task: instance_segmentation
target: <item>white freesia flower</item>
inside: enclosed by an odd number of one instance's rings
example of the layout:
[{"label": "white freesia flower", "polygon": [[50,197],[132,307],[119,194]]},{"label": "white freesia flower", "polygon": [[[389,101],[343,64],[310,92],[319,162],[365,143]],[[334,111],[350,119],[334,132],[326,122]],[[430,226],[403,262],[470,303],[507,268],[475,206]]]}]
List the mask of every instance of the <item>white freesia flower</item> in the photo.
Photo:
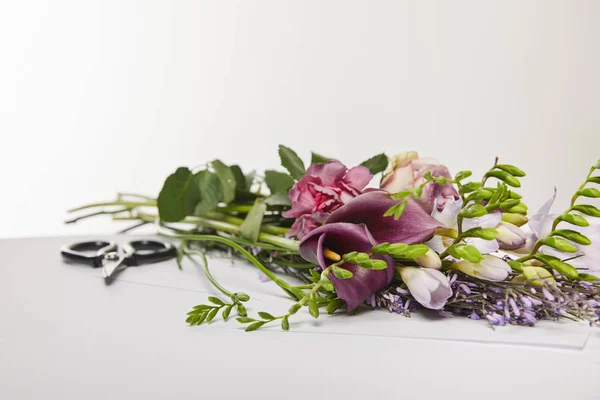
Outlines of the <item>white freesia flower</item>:
[{"label": "white freesia flower", "polygon": [[452,296],[452,290],[447,277],[438,270],[430,268],[406,267],[398,267],[397,269],[411,294],[420,304],[427,308],[438,310],[443,308],[446,303],[448,298]]},{"label": "white freesia flower", "polygon": [[[454,230],[458,230],[458,225],[457,218],[463,203],[463,199],[448,201],[443,211],[438,211],[437,207],[433,207],[432,217],[438,221],[445,228]],[[495,228],[500,224],[502,216],[500,212],[493,212],[477,218],[463,219],[463,231],[476,227],[487,228]],[[466,238],[465,242],[475,247],[483,254],[493,253],[499,249],[499,243],[495,240],[486,240],[479,238]],[[439,253],[441,253],[454,242],[452,238],[436,236],[426,243],[431,248]]]},{"label": "white freesia flower", "polygon": [[478,263],[472,263],[465,260],[461,260],[453,264],[452,267],[468,275],[475,277],[492,281],[504,281],[512,270],[510,266],[503,260],[497,257],[489,255],[484,255],[482,261]]},{"label": "white freesia flower", "polygon": [[[600,271],[600,219],[588,216],[584,216],[590,224],[588,227],[580,227],[562,222],[557,229],[568,229],[576,231],[584,235],[590,239],[593,244],[586,246],[573,243],[577,249],[577,253],[565,253],[543,245],[539,250],[541,253],[554,256],[563,259],[581,256],[567,262],[575,267],[583,270]],[[555,200],[557,191],[555,186],[553,194],[542,206],[538,211],[529,221],[527,225],[530,230],[527,240],[527,244],[521,252],[529,253],[539,238],[546,236],[551,233],[553,223],[558,214],[551,214],[550,211]]]}]

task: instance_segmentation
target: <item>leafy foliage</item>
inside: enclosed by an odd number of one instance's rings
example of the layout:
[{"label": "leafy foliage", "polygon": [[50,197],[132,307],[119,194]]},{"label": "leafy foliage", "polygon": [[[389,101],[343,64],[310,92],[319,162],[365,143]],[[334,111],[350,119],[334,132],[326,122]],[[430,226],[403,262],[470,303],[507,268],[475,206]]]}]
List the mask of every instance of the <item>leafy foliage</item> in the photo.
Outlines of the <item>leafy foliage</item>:
[{"label": "leafy foliage", "polygon": [[292,177],[297,180],[301,179],[305,175],[306,171],[303,161],[299,157],[294,151],[287,147],[280,145],[279,148],[279,154],[282,166],[287,169]]},{"label": "leafy foliage", "polygon": [[387,156],[382,153],[368,159],[360,164],[361,165],[367,167],[371,173],[374,175],[380,172],[384,172],[387,167],[389,162]]}]

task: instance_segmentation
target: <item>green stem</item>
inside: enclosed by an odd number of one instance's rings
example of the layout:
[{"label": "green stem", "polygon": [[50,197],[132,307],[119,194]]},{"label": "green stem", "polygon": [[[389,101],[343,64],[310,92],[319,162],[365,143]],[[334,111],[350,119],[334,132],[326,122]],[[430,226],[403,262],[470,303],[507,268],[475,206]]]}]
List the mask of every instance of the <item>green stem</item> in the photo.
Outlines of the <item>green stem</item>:
[{"label": "green stem", "polygon": [[229,292],[216,281],[210,272],[208,266],[208,262],[204,253],[200,251],[190,249],[186,244],[185,250],[186,254],[190,260],[195,263],[195,261],[191,254],[197,255],[201,257],[203,265],[203,269],[206,276],[216,289],[217,289],[226,296],[230,298],[233,296],[233,293]]},{"label": "green stem", "polygon": [[226,213],[231,212],[248,213],[252,207],[251,205],[240,205],[230,204],[230,205],[219,207],[218,206],[216,210],[220,212]]},{"label": "green stem", "polygon": [[[482,179],[481,183],[483,188],[486,182],[489,177],[485,176],[485,173],[484,176]],[[488,171],[490,171],[494,169],[498,163],[499,159],[499,157],[496,157],[495,160],[493,167]]]},{"label": "green stem", "polygon": [[129,208],[142,207],[156,207],[157,204],[156,201],[137,202],[125,201],[112,201],[114,202],[109,202],[93,203],[71,209],[66,212],[70,213],[80,211],[86,209],[98,207],[117,206],[121,206]]},{"label": "green stem", "polygon": [[[206,215],[207,217],[230,223],[236,225],[240,226],[243,224],[244,220],[240,218],[231,216],[217,212],[208,212]],[[286,234],[290,229],[290,228],[274,226],[270,225],[262,225],[261,230],[262,232],[280,235]]]},{"label": "green stem", "polygon": [[254,265],[270,279],[287,293],[291,297],[298,300],[300,297],[296,291],[286,282],[276,276],[251,254],[238,244],[228,239],[219,236],[211,235],[173,235],[174,238],[185,240],[204,241],[211,241],[225,244],[235,249],[243,255]]}]

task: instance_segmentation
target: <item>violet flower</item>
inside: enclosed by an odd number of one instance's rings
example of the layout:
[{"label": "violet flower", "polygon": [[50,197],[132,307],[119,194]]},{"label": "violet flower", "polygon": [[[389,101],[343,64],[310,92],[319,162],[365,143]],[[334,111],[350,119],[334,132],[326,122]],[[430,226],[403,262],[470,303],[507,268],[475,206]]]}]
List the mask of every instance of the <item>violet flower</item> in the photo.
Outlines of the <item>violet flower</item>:
[{"label": "violet flower", "polygon": [[431,238],[440,223],[433,218],[418,205],[413,199],[409,199],[405,210],[401,217],[397,220],[392,216],[383,217],[384,213],[398,202],[391,198],[390,194],[381,190],[375,190],[359,195],[350,202],[331,213],[324,223],[327,224],[341,222],[347,222],[355,224],[365,224],[377,242],[402,243],[412,244],[421,243]]},{"label": "violet flower", "polygon": [[[324,225],[308,233],[301,242],[299,248],[300,254],[304,259],[319,265],[323,270],[334,262],[325,257],[324,252],[328,250],[341,255],[355,251],[369,253],[374,245],[378,244],[365,225],[339,222]],[[386,260],[388,268],[381,270],[369,270],[352,263],[343,263],[340,267],[354,273],[350,279],[338,279],[331,273],[329,277],[337,293],[338,297],[345,301],[347,310],[351,311],[370,296],[390,283],[394,276],[394,263],[391,257],[379,255],[372,258]]]},{"label": "violet flower", "polygon": [[308,168],[307,173],[289,190],[289,197],[292,203],[291,209],[281,214],[285,217],[296,219],[287,235],[302,239],[307,233],[321,225],[328,215],[362,193],[365,186],[369,183],[373,176],[365,166],[357,166],[350,169],[338,161],[330,161],[325,163],[313,164]]}]

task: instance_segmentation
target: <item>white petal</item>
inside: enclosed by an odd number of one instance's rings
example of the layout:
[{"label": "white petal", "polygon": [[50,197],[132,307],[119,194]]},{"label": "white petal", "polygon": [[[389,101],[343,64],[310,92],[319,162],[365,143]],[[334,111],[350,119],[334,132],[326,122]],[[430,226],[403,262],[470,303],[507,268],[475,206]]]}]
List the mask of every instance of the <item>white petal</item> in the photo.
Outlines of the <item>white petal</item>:
[{"label": "white petal", "polygon": [[532,231],[538,238],[544,236],[544,232],[549,233],[544,231],[548,223],[549,213],[554,202],[556,197],[557,191],[556,187],[554,187],[553,195],[545,202],[535,215],[530,218],[528,222],[528,225]]},{"label": "white petal", "polygon": [[424,243],[426,245],[435,251],[439,253],[442,253],[446,248],[446,247],[443,243],[442,238],[439,236],[435,235],[428,241]]},{"label": "white petal", "polygon": [[495,228],[500,222],[502,218],[502,214],[496,211],[485,215],[481,217],[475,218],[463,219],[463,231],[471,229],[475,227],[488,228]]},{"label": "white petal", "polygon": [[434,204],[433,210],[431,216],[443,225],[445,228],[457,228],[457,217],[463,203],[462,199],[455,200],[453,199],[448,199],[445,208],[441,212],[437,210],[437,204]]},{"label": "white petal", "polygon": [[475,247],[483,254],[487,254],[495,252],[499,250],[499,243],[495,240],[486,240],[479,238],[467,238],[465,241],[469,244]]}]

